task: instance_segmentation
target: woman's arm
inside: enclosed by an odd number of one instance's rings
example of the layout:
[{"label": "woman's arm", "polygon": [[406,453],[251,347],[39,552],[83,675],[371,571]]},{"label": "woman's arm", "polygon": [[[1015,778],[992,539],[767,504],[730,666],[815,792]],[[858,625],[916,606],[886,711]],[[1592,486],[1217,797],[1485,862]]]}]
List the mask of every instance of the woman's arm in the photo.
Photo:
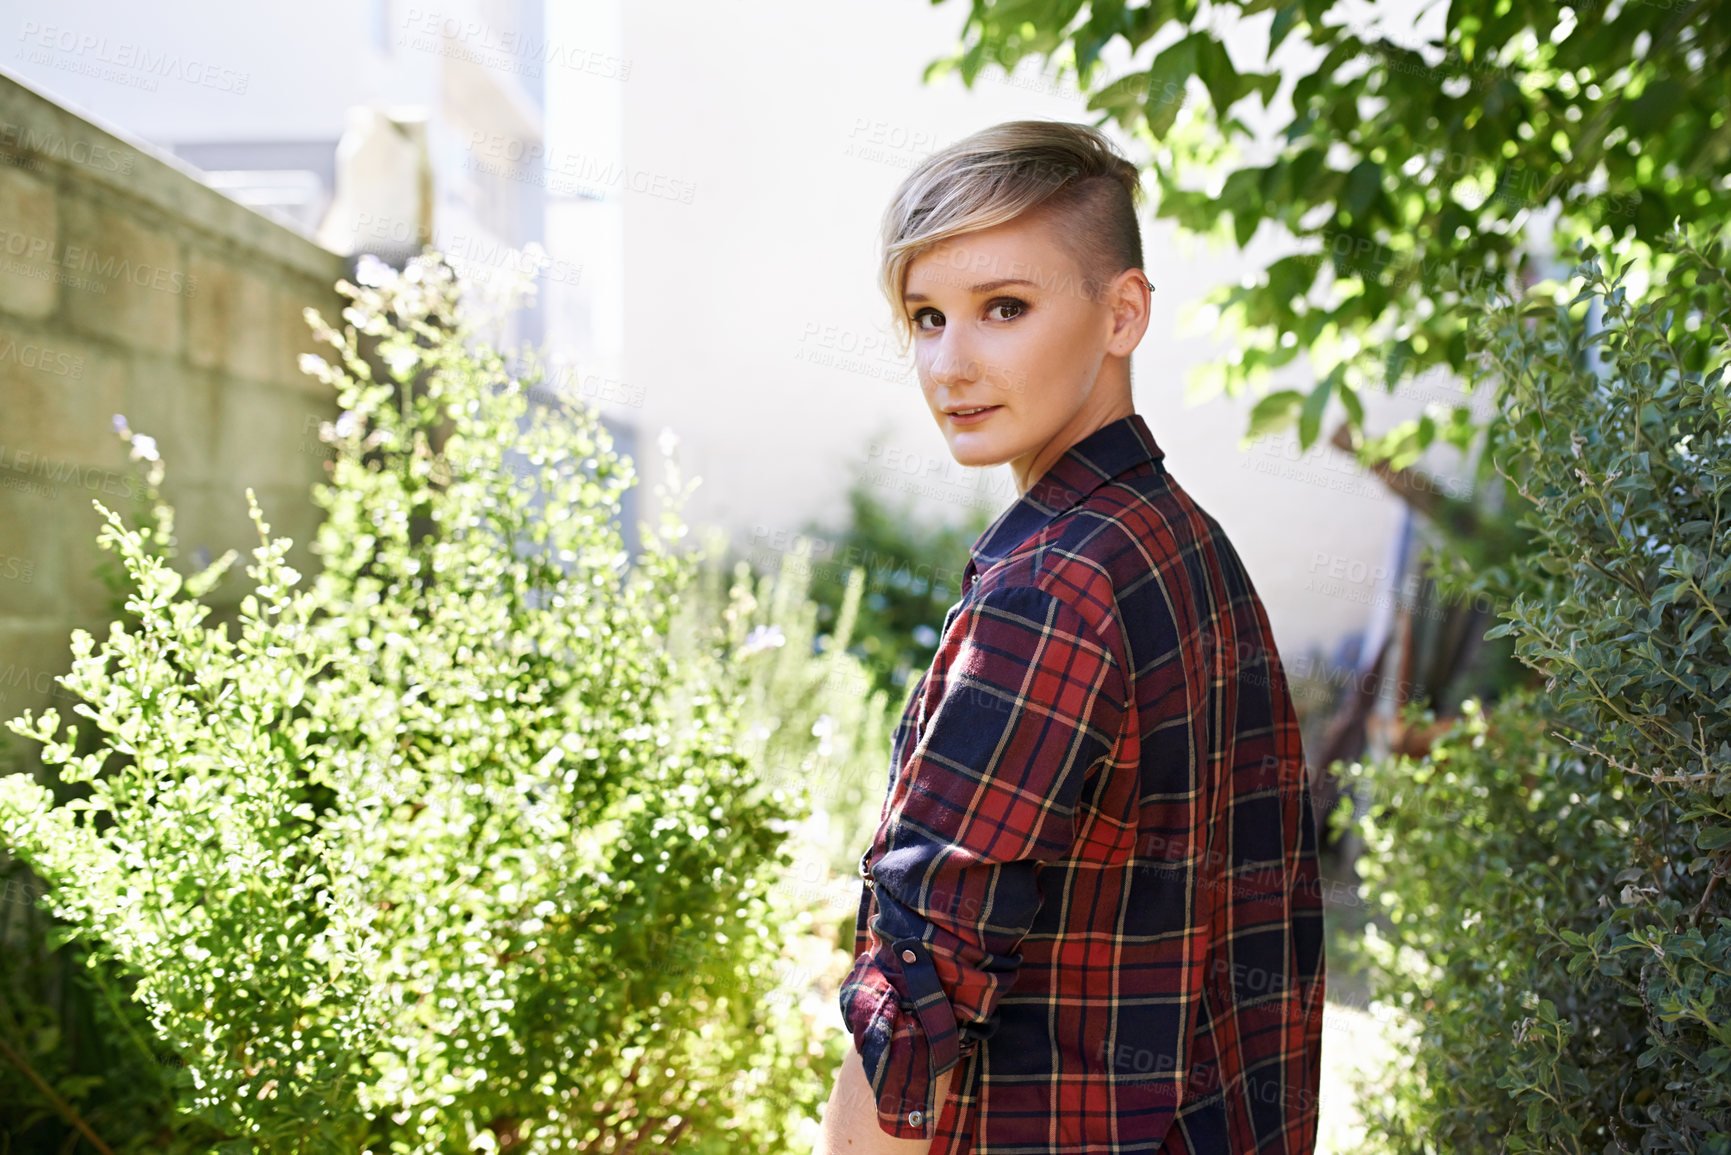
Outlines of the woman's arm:
[{"label": "woman's arm", "polygon": [[[927,1155],[934,1141],[929,1139],[899,1139],[886,1134],[878,1124],[877,1106],[858,1051],[850,1046],[822,1118],[822,1127],[812,1155]],[[940,1074],[934,1084],[933,1109],[942,1112],[955,1068]]]}]

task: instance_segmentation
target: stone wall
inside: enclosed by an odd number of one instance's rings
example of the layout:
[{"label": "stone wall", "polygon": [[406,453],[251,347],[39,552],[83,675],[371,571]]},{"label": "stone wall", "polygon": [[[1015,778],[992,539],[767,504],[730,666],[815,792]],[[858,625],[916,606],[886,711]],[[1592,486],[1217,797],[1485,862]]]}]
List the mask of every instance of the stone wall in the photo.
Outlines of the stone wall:
[{"label": "stone wall", "polygon": [[[92,499],[130,515],[143,488],[143,469],[114,430],[114,415],[123,414],[134,432],[152,436],[168,468],[163,492],[175,509],[182,570],[200,548],[213,556],[257,545],[244,494],[252,486],[274,533],[295,538],[294,564],[307,573],[314,567],[307,547],[321,514],[308,495],[325,459],[316,426],[337,413],[332,389],[297,368],[299,353],[330,350],[314,341],[301,315],[309,304],[335,323],[343,303],[333,284],[348,272],[346,260],[205,186],[172,156],[114,135],[0,73],[0,720],[53,703],[69,714],[69,695],[51,680],[70,667],[69,630],[79,625],[102,637],[113,614],[111,593],[95,574],[107,554],[95,545],[100,518]],[[34,762],[33,745],[0,730],[0,767]],[[238,565],[211,600],[232,610],[248,581]]]}]

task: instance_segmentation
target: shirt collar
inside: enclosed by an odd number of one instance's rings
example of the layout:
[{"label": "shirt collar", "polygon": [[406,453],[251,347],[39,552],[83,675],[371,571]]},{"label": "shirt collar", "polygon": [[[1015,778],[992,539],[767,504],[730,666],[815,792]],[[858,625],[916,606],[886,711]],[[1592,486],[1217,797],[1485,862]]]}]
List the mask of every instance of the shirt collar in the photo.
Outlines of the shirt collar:
[{"label": "shirt collar", "polygon": [[1144,462],[1153,462],[1159,472],[1164,472],[1163,454],[1142,414],[1134,413],[1106,424],[1073,444],[1025,493],[987,528],[971,548],[970,578],[1002,559],[1056,518],[1071,509],[1105,483]]}]

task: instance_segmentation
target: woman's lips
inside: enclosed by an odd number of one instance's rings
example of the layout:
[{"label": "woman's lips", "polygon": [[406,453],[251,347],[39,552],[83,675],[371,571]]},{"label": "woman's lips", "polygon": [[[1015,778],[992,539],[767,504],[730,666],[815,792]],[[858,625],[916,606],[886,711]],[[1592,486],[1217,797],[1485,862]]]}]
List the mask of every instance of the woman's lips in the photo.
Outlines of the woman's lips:
[{"label": "woman's lips", "polygon": [[960,412],[948,414],[951,421],[959,425],[966,425],[978,423],[987,418],[1001,406],[994,405],[982,408],[970,414],[965,414]]}]

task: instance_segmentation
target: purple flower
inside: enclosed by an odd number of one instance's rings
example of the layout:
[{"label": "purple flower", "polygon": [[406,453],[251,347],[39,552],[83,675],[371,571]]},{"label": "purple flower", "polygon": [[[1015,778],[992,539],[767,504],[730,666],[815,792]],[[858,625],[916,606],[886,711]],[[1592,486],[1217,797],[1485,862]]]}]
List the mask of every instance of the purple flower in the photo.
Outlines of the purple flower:
[{"label": "purple flower", "polygon": [[746,656],[769,648],[783,645],[787,640],[778,626],[757,625],[743,642],[738,651],[739,656]]}]

